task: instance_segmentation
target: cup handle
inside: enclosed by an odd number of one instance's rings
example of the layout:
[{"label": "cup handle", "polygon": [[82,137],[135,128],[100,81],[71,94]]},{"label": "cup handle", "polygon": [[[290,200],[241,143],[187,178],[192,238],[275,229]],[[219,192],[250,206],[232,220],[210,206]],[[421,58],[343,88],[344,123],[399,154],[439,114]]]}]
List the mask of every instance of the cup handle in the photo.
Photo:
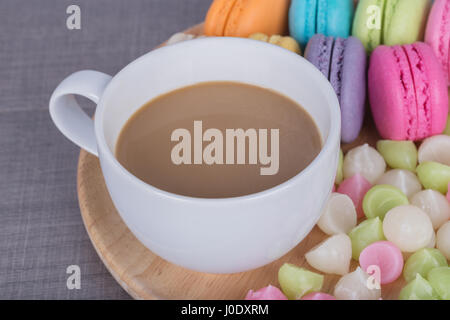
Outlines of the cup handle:
[{"label": "cup handle", "polygon": [[91,70],[84,70],[72,74],[63,80],[58,86],[53,93],[50,100],[49,107],[50,114],[53,121],[57,128],[70,140],[77,145],[94,155],[98,156],[96,139],[95,137],[94,122],[81,108],[75,99],[75,95],[80,95],[85,97],[98,104],[105,88],[113,77],[103,73]]}]

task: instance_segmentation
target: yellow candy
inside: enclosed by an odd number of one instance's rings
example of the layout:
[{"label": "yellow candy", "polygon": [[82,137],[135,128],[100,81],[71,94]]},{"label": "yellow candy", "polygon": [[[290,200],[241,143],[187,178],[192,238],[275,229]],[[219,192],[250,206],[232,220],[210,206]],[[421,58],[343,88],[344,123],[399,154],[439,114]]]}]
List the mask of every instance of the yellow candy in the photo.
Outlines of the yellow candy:
[{"label": "yellow candy", "polygon": [[280,40],[281,42],[282,36],[278,35],[273,35],[269,38],[268,42],[272,44],[279,45]]},{"label": "yellow candy", "polygon": [[268,42],[269,38],[266,34],[260,33],[257,33],[250,35],[249,38],[255,40],[263,41],[264,42]]},{"label": "yellow candy", "polygon": [[301,50],[299,45],[295,39],[291,37],[286,36],[284,37],[280,35],[273,35],[269,37],[268,35],[261,33],[256,33],[249,36],[250,39],[257,40],[274,44],[298,54],[301,54]]}]

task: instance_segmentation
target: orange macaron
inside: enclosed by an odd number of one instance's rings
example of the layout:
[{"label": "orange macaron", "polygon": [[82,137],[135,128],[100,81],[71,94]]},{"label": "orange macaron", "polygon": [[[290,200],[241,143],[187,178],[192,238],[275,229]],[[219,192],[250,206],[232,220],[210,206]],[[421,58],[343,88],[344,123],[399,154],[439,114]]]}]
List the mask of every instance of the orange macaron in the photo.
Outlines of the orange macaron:
[{"label": "orange macaron", "polygon": [[204,33],[208,36],[224,36],[245,37],[258,32],[267,34],[268,36],[276,34],[283,35],[287,33],[288,19],[288,13],[291,0],[214,0],[208,12],[205,20]]}]

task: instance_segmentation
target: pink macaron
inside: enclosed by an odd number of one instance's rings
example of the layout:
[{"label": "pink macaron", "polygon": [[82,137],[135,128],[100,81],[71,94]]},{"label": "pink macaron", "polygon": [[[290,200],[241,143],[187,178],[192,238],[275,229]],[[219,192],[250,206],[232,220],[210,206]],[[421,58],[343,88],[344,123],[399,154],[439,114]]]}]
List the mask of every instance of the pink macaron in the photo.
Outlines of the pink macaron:
[{"label": "pink macaron", "polygon": [[428,19],[425,36],[425,40],[433,49],[444,71],[448,84],[450,85],[450,9],[450,0],[435,0]]},{"label": "pink macaron", "polygon": [[413,44],[389,47],[380,45],[372,54],[370,62],[368,86],[371,109],[376,126],[380,134],[384,139],[395,140],[405,140],[418,141],[430,136],[442,133],[445,127],[448,113],[448,101],[447,82],[441,66],[432,49],[428,44],[417,42]]}]

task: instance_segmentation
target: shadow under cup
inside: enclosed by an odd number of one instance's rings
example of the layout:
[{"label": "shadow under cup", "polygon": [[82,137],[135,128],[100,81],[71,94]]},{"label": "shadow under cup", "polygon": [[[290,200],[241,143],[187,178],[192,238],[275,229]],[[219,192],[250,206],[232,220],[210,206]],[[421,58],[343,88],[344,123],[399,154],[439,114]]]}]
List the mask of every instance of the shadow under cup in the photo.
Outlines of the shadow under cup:
[{"label": "shadow under cup", "polygon": [[[298,244],[310,231],[317,221],[333,185],[337,165],[340,142],[340,113],[338,100],[328,80],[308,62],[300,56],[278,47],[253,40],[233,38],[208,38],[188,41],[155,50],[131,63],[112,79],[101,98],[95,117],[95,128],[99,158],[106,183],[112,199],[123,220],[140,241],[156,254],[173,263],[198,271],[213,273],[231,273],[244,271],[265,265],[281,257]],[[143,182],[124,169],[114,157],[116,144],[120,133],[129,118],[147,102],[161,95],[179,88],[199,83],[213,81],[228,81],[245,83],[271,89],[288,97],[303,107],[313,118],[322,137],[323,149],[310,165],[296,176],[273,188],[243,197],[220,199],[204,199],[181,196],[162,191]]]}]

